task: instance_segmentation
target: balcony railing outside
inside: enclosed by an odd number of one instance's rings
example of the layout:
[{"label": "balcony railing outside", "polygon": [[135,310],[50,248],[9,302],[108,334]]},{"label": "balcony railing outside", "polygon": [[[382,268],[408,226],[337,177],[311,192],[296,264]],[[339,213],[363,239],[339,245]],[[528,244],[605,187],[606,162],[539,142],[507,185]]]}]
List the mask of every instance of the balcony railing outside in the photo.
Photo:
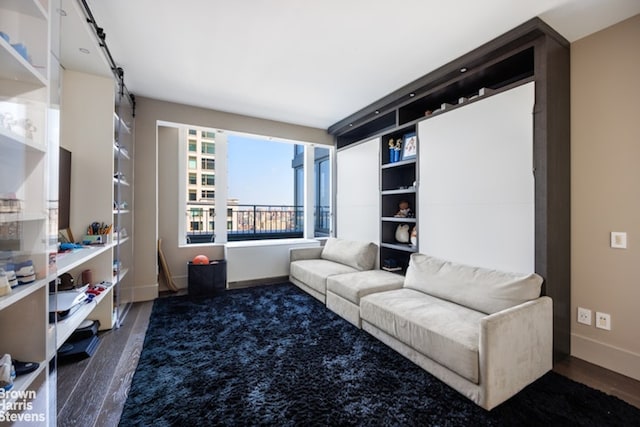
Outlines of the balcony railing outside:
[{"label": "balcony railing outside", "polygon": [[[302,206],[277,205],[235,205],[227,207],[227,241],[258,240],[303,237],[304,217],[304,210]],[[187,211],[187,243],[203,243],[215,241],[214,218],[215,208],[199,208]]]},{"label": "balcony railing outside", "polygon": [[[297,238],[303,237],[304,221],[304,210],[302,206],[279,205],[235,205],[227,207],[227,241],[263,240],[268,239]],[[206,243],[215,242],[214,218],[215,208],[202,207],[193,209],[187,212],[187,243]],[[315,206],[315,237],[329,236],[330,232],[330,208],[326,206]]]}]

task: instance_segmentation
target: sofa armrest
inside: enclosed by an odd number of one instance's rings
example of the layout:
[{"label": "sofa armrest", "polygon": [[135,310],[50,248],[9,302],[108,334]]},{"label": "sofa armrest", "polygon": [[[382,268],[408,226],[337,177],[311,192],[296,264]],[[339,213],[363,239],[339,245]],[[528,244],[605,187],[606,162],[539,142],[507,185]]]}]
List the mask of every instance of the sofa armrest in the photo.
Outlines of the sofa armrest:
[{"label": "sofa armrest", "polygon": [[480,404],[487,409],[495,407],[553,368],[553,315],[551,298],[545,296],[490,315],[481,320],[479,338],[480,386],[483,394]]},{"label": "sofa armrest", "polygon": [[298,260],[311,259],[320,259],[323,247],[309,247],[305,248],[290,248],[290,263]]}]

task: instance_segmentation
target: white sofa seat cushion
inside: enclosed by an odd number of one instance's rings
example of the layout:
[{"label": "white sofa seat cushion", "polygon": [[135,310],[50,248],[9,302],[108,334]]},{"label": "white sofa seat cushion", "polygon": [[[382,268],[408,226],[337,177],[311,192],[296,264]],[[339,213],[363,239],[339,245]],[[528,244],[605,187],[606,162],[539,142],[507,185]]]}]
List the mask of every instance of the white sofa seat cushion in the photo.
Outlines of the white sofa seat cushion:
[{"label": "white sofa seat cushion", "polygon": [[358,271],[355,268],[342,264],[322,259],[311,259],[295,261],[290,264],[290,275],[294,278],[305,284],[311,288],[325,295],[326,293],[326,281],[327,277],[338,274],[350,273]]},{"label": "white sofa seat cushion", "polygon": [[377,255],[377,244],[370,242],[364,242],[333,238],[328,238],[321,253],[321,258],[327,260],[347,265],[358,270],[370,270],[374,268]]},{"label": "white sofa seat cushion", "polygon": [[327,280],[327,290],[351,302],[357,306],[360,302],[360,298],[372,293],[402,288],[404,280],[403,276],[382,270],[370,270],[353,273],[343,274],[330,277]]},{"label": "white sofa seat cushion", "polygon": [[371,324],[419,352],[474,383],[479,385],[479,357],[478,353],[479,343],[480,319],[485,318],[485,314],[423,293],[412,289],[402,288],[402,289],[370,294],[360,300],[360,312],[362,320]]},{"label": "white sofa seat cushion", "polygon": [[526,274],[506,272],[461,264],[443,260],[424,254],[415,253],[411,256],[404,287],[414,289],[450,301],[487,314],[492,314],[534,299],[539,298],[543,279],[535,273]]}]

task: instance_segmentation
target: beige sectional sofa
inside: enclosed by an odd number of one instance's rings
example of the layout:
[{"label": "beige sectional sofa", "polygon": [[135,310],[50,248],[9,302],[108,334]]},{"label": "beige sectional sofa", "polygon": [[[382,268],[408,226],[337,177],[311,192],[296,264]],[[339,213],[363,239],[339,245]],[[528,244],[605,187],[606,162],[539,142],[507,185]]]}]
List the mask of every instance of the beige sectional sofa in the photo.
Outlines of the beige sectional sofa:
[{"label": "beige sectional sofa", "polygon": [[[483,408],[490,410],[512,396],[552,368],[552,300],[540,295],[542,278],[536,274],[517,274],[459,264],[422,254],[412,254],[406,277],[372,269],[375,262],[362,255],[376,249],[375,245],[329,239],[325,248],[297,249],[291,252],[291,281],[323,302],[332,310],[414,362]],[[366,263],[354,263],[353,259],[366,259]]]},{"label": "beige sectional sofa", "polygon": [[360,300],[362,328],[488,411],[503,402],[552,368],[552,300],[547,296],[540,297],[542,278],[535,274],[522,275],[457,264],[421,254],[412,254],[402,289],[369,294]]},{"label": "beige sectional sofa", "polygon": [[376,244],[333,238],[328,238],[323,247],[301,248],[290,249],[290,269],[289,280],[300,288],[324,303],[326,299],[327,279],[335,275],[371,270],[375,267],[378,248]]}]

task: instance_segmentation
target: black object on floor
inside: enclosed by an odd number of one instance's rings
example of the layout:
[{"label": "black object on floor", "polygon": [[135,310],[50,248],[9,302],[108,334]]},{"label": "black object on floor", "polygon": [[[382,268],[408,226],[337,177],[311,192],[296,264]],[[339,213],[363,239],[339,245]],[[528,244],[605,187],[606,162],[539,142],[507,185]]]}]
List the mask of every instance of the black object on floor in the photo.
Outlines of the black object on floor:
[{"label": "black object on floor", "polygon": [[141,356],[120,422],[121,426],[140,425],[288,425],[392,425],[410,426],[445,425],[449,426],[490,425],[630,425],[640,420],[640,410],[617,398],[550,372],[490,412],[484,410],[374,338],[331,312],[317,300],[290,284],[285,284],[229,291],[219,296],[195,300],[188,297],[163,298],[155,301]]},{"label": "black object on floor", "polygon": [[65,342],[59,349],[57,354],[59,363],[69,363],[84,359],[93,355],[97,349],[99,342],[99,337],[94,335],[88,338],[73,342]]},{"label": "black object on floor", "polygon": [[212,296],[225,291],[226,285],[226,260],[216,260],[206,264],[195,264],[191,262],[188,263],[188,292],[189,296],[194,297]]}]

